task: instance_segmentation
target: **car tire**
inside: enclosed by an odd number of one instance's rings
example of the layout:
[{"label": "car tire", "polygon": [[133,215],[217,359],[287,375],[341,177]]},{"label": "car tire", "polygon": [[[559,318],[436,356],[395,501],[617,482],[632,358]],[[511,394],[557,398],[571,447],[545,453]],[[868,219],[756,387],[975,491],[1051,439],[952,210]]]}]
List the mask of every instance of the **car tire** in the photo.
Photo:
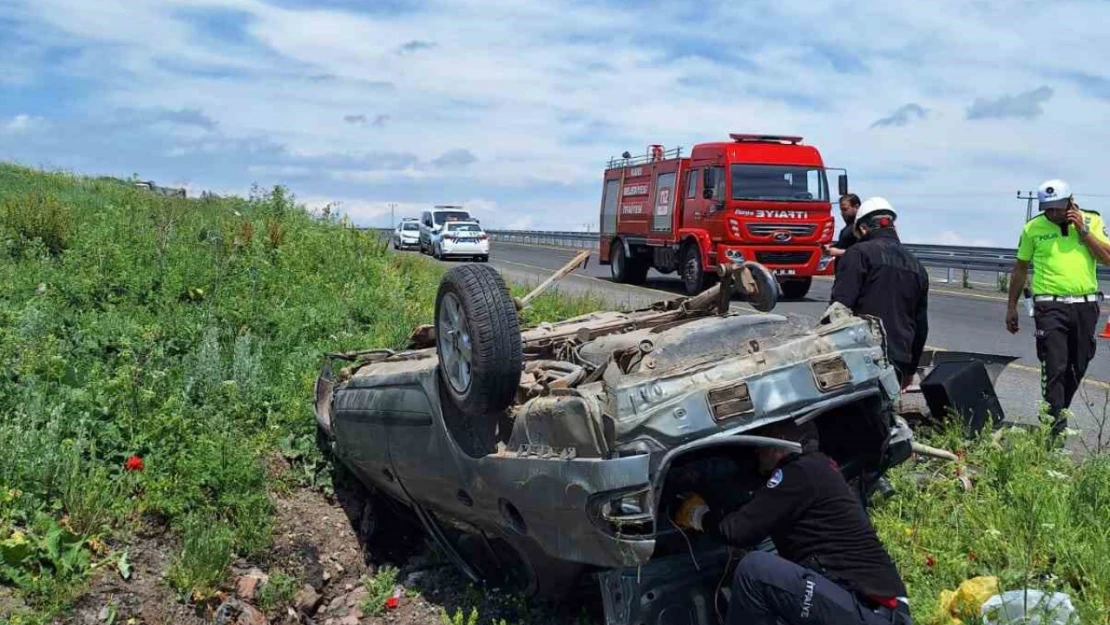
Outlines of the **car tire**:
[{"label": "car tire", "polygon": [[769,312],[774,309],[782,295],[783,284],[780,284],[771,271],[761,264],[755,263],[749,263],[748,268],[756,285],[756,293],[747,297],[747,301],[759,312]]},{"label": "car tire", "polygon": [[614,241],[610,254],[610,262],[611,274],[613,281],[618,283],[639,285],[645,282],[649,266],[643,260],[627,255],[623,241]]},{"label": "car tire", "polygon": [[704,291],[711,283],[711,278],[705,273],[699,245],[691,242],[683,245],[681,260],[681,270],[680,274],[682,279],[684,292],[689,296],[694,296]]},{"label": "car tire", "polygon": [[514,402],[523,368],[522,347],[518,313],[510,292],[500,274],[488,265],[467,264],[451,269],[441,280],[435,303],[435,332],[440,374],[451,402],[466,416],[478,417],[505,410]]},{"label": "car tire", "polygon": [[783,298],[787,300],[801,300],[807,295],[811,287],[812,282],[812,278],[806,278],[797,280],[785,280],[780,283]]}]

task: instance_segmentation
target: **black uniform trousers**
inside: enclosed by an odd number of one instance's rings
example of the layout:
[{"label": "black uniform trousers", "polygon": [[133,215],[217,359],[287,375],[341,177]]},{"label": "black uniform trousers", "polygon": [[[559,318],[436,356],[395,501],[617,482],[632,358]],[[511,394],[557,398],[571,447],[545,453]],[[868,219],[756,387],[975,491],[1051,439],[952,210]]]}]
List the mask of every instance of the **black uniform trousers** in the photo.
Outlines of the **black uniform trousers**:
[{"label": "black uniform trousers", "polygon": [[791,625],[912,625],[908,608],[903,603],[896,609],[870,605],[858,596],[812,570],[767,552],[754,551],[747,554],[738,565],[733,580],[725,625],[776,625],[783,623]]},{"label": "black uniform trousers", "polygon": [[1100,313],[1099,304],[1095,302],[1077,303],[1042,302],[1035,304],[1034,314],[1037,355],[1042,364],[1042,395],[1049,408],[1049,414],[1054,417],[1053,432],[1059,434],[1067,427],[1067,420],[1061,416],[1062,410],[1069,408],[1096,350],[1095,332]]}]

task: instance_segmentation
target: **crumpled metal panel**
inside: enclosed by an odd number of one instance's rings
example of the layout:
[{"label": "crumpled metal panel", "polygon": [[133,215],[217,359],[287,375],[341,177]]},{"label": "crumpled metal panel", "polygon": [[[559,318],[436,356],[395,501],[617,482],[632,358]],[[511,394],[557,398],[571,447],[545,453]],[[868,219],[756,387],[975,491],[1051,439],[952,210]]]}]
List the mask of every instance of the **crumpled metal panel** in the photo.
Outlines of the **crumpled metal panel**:
[{"label": "crumpled metal panel", "polygon": [[[897,397],[898,387],[892,367],[886,362],[882,341],[868,322],[857,318],[822,333],[811,333],[784,342],[759,344],[745,355],[709,362],[699,362],[685,369],[657,375],[641,363],[638,371],[629,374],[607,373],[610,400],[609,413],[614,416],[616,438],[621,444],[645,437],[665,448],[727,429],[749,429],[777,415],[785,416],[832,396],[851,394],[863,388],[881,386],[887,398]],[[706,391],[737,382],[746,382],[754,407],[754,414],[727,422],[717,423],[710,414]],[[851,372],[852,382],[833,393],[824,392],[818,385],[810,365],[813,361],[834,354],[841,356]]]},{"label": "crumpled metal panel", "polygon": [[604,567],[635,565],[647,561],[654,549],[654,539],[647,537],[631,537],[623,539],[605,532],[590,519],[589,503],[595,494],[650,489],[649,470],[649,456],[641,455],[616,459],[545,460],[511,457],[487,457],[475,462],[476,476],[483,489],[509,501],[519,511],[526,528],[525,533],[536,541],[544,551],[554,557]]}]

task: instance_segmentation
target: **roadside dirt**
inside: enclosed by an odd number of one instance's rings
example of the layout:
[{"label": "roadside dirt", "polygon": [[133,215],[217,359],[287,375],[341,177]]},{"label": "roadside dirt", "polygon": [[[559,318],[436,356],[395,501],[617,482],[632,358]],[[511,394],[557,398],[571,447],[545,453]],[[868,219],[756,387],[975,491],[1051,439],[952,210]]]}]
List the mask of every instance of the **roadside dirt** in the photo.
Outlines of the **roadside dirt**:
[{"label": "roadside dirt", "polygon": [[[341,490],[334,498],[304,487],[273,494],[276,510],[272,550],[262,558],[237,561],[218,596],[200,605],[182,600],[162,579],[180,547],[178,541],[165,531],[152,531],[135,537],[128,546],[133,576],[124,581],[116,570],[105,568],[95,576],[69,616],[55,622],[85,625],[198,625],[214,623],[224,625],[304,624],[322,625],[444,625],[448,616],[462,612],[461,625],[467,625],[470,612],[478,611],[477,625],[594,623],[601,619],[578,600],[570,607],[557,608],[493,589],[473,586],[418,534],[407,532],[379,554],[364,550],[358,537],[367,531],[362,513]],[[374,605],[368,601],[368,583],[386,567],[396,567],[396,607],[380,606],[380,614],[373,615]],[[266,585],[286,575],[284,600],[276,603],[264,599]]]}]

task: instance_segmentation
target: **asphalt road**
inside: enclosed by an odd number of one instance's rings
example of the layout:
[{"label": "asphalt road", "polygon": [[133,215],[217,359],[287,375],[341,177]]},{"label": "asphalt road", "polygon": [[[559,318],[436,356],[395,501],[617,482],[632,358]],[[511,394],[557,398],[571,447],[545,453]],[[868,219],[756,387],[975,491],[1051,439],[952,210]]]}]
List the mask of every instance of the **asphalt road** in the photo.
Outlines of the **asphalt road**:
[{"label": "asphalt road", "polygon": [[[1008,355],[1020,358],[997,379],[996,388],[1008,421],[1028,422],[1039,413],[1039,366],[1034,347],[1033,320],[1022,313],[1020,333],[1011,336],[1004,328],[1005,296],[987,287],[969,290],[946,284],[943,270],[937,272],[931,291],[929,310],[930,328],[928,343],[930,347],[948,350]],[[561,292],[599,297],[614,307],[641,307],[682,294],[678,278],[652,272],[643,287],[617,284],[610,281],[608,266],[600,266],[594,254],[585,268],[572,273],[557,286]],[[494,242],[491,246],[491,263],[513,282],[536,285],[573,258],[575,250]],[[1072,406],[1075,416],[1072,425],[1084,432],[1082,437],[1090,446],[1097,436],[1098,422],[1107,423],[1105,438],[1110,438],[1110,408],[1110,354],[1101,348],[1090,366],[1084,387]],[[826,309],[832,284],[830,279],[815,280],[807,299],[794,302],[781,302],[774,312],[804,316],[814,320]],[[740,301],[734,307],[750,310]],[[1110,343],[1099,338],[1099,348]]]}]

